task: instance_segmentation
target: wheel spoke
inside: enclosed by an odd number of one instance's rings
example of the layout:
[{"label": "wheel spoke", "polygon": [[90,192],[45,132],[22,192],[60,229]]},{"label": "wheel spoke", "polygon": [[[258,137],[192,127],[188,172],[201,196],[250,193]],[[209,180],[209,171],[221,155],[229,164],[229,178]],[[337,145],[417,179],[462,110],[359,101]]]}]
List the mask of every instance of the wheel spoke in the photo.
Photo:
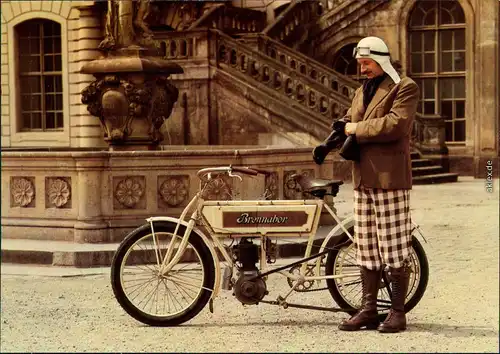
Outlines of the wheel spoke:
[{"label": "wheel spoke", "polygon": [[[187,262],[178,262],[166,275],[160,275],[157,257],[162,263],[169,247],[173,255],[175,251],[175,244],[180,242],[173,242],[172,234],[155,229],[155,235],[150,234],[144,234],[140,237],[124,251],[120,267],[120,286],[129,302],[136,312],[166,321],[176,317],[181,316],[197,302],[204,290],[205,269],[198,249],[193,246],[190,239],[186,245],[190,255],[195,257]],[[182,236],[177,236],[176,239],[182,240]],[[208,297],[203,300],[208,302]]]},{"label": "wheel spoke", "polygon": [[[334,296],[340,297],[339,301],[341,300],[354,309],[359,308],[362,299],[361,272],[354,272],[352,268],[358,268],[355,252],[354,245],[353,244],[342,248],[328,257],[334,257],[333,261],[326,262],[331,265],[328,271],[337,278],[329,280],[336,285],[333,289],[330,285],[330,290]],[[421,281],[421,270],[420,259],[413,246],[410,255],[410,276],[408,289],[406,297],[406,301],[410,300],[418,290],[418,286]],[[378,297],[379,301],[384,301],[390,303],[388,288],[384,287],[379,290]],[[389,308],[379,303],[379,308],[385,312]]]}]

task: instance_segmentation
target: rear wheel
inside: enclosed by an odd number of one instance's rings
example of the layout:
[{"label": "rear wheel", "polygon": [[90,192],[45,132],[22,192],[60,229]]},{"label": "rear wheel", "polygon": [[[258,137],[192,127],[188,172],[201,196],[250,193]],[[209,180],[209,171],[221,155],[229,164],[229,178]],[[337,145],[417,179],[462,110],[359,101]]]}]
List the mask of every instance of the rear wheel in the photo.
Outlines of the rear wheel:
[{"label": "rear wheel", "polygon": [[130,316],[143,323],[154,326],[172,326],[181,324],[191,319],[199,313],[209,301],[215,282],[215,268],[213,259],[209,249],[200,236],[193,231],[190,236],[187,247],[181,259],[167,274],[161,275],[159,271],[160,265],[169,248],[173,248],[172,259],[182,239],[186,228],[181,225],[174,239],[173,234],[177,224],[166,222],[155,222],[153,226],[154,230],[154,236],[150,224],[144,225],[134,231],[126,237],[119,247],[114,256],[111,267],[111,281],[114,294],[119,304]]},{"label": "rear wheel", "polygon": [[[338,249],[334,249],[328,254],[325,266],[325,271],[326,275],[337,275],[341,277],[332,279],[327,279],[327,286],[335,302],[348,313],[352,315],[361,307],[362,292],[360,272],[356,262],[356,253],[355,246],[345,234],[337,244],[343,243],[342,247]],[[423,248],[417,238],[412,236],[412,248],[410,252],[410,276],[405,305],[405,312],[409,312],[416,306],[423,296],[427,286],[429,274],[429,270],[428,261]],[[391,304],[389,293],[387,287],[391,288],[391,284],[386,284],[387,275],[385,274],[382,281],[378,295],[378,309],[381,319],[385,319]],[[352,235],[354,231],[352,227],[349,231]]]}]

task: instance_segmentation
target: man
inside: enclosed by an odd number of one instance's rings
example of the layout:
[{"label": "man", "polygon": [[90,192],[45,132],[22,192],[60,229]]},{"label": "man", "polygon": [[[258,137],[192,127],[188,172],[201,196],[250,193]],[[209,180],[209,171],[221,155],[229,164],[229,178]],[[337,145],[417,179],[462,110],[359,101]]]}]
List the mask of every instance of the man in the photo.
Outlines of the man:
[{"label": "man", "polygon": [[[353,162],[354,212],[354,227],[357,263],[361,271],[363,297],[362,306],[356,315],[345,321],[338,327],[342,330],[377,329],[381,332],[396,332],[407,329],[404,307],[409,275],[408,265],[409,251],[411,247],[411,227],[409,201],[409,194],[412,187],[412,177],[410,151],[410,136],[419,98],[419,88],[413,80],[407,77],[401,79],[391,63],[388,47],[381,38],[367,37],[360,41],[355,49],[355,56],[361,68],[361,73],[367,77],[365,83],[357,90],[350,109],[342,120],[346,122],[344,130],[347,136],[352,135],[357,143],[359,151],[359,160]],[[392,290],[391,309],[385,321],[380,325],[377,310],[377,296],[384,267],[388,267]]]}]

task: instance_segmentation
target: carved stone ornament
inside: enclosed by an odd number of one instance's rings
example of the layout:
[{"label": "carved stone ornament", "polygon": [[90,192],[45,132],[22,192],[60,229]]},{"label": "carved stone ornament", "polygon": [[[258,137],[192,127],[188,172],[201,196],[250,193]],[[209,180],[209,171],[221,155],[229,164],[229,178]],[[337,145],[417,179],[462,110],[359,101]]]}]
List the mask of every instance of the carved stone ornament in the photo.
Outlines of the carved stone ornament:
[{"label": "carved stone ornament", "polygon": [[60,208],[66,205],[70,199],[71,193],[69,184],[65,180],[58,178],[54,179],[51,179],[49,183],[50,183],[48,189],[47,194],[50,205]]},{"label": "carved stone ornament", "polygon": [[22,177],[14,177],[11,181],[11,189],[12,205],[15,206],[26,207],[30,205],[34,199],[35,195],[35,188],[33,183],[30,179]]},{"label": "carved stone ornament", "polygon": [[302,195],[302,193],[300,189],[300,187],[291,176],[297,172],[293,170],[291,171],[287,171],[284,173],[283,186],[283,190],[285,199],[292,200],[297,199],[301,199]]},{"label": "carved stone ornament", "polygon": [[[164,76],[151,77],[141,84],[136,84],[117,75],[106,75],[100,77],[82,91],[82,103],[87,104],[88,111],[99,118],[104,132],[105,141],[111,144],[122,144],[129,140],[135,140],[148,144],[157,145],[164,139],[160,130],[163,124],[169,117],[178,98],[178,90]],[[141,123],[139,127],[136,123]]]},{"label": "carved stone ornament", "polygon": [[274,200],[278,199],[279,195],[278,178],[278,173],[274,172],[267,176],[266,177],[265,185],[266,193],[266,199],[269,200]]},{"label": "carved stone ornament", "polygon": [[140,200],[144,193],[144,189],[140,182],[138,178],[131,177],[127,177],[119,182],[116,188],[115,193],[115,197],[120,204],[128,208],[133,208]]},{"label": "carved stone ornament", "polygon": [[161,197],[166,204],[171,207],[176,207],[182,204],[187,198],[189,193],[188,188],[189,177],[179,176],[174,176],[166,179],[161,185],[159,189],[159,193]]},{"label": "carved stone ornament", "polygon": [[232,200],[232,192],[231,188],[227,182],[221,177],[217,177],[217,178],[210,180],[207,184],[204,192],[202,196],[205,200]]}]

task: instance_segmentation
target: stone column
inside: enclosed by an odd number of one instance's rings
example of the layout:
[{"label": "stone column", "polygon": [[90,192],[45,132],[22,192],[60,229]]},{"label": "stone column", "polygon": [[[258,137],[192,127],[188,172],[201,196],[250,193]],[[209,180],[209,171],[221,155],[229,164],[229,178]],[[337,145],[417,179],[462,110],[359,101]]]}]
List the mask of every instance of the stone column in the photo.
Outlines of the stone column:
[{"label": "stone column", "polygon": [[[499,66],[498,48],[499,34],[498,30],[499,16],[499,1],[482,1],[478,3],[477,20],[478,28],[477,33],[476,52],[478,68],[477,83],[477,91],[476,114],[474,147],[475,165],[475,176],[482,178],[486,172],[486,162],[491,159],[498,157],[499,147],[498,148],[499,128],[498,124],[499,116],[498,97],[499,83],[497,82]],[[498,166],[494,166],[494,170],[498,170]]]},{"label": "stone column", "polygon": [[80,96],[82,89],[93,81],[93,75],[72,72],[80,70],[81,64],[96,59],[101,55],[97,49],[99,44],[102,39],[101,16],[94,6],[83,6],[79,8],[79,16],[69,20],[69,44],[70,56],[69,65],[71,74],[69,77],[71,97],[70,102],[70,129],[71,147],[88,147],[92,148],[108,146],[103,140],[99,119],[89,114],[86,105],[82,104]]},{"label": "stone column", "polygon": [[109,241],[109,232],[108,225],[103,218],[101,204],[101,200],[105,194],[102,188],[103,169],[106,165],[107,157],[107,153],[90,153],[82,155],[81,152],[76,163],[76,169],[78,173],[77,189],[78,193],[78,213],[77,222],[74,227],[74,236],[75,242],[82,243],[96,243]]}]

